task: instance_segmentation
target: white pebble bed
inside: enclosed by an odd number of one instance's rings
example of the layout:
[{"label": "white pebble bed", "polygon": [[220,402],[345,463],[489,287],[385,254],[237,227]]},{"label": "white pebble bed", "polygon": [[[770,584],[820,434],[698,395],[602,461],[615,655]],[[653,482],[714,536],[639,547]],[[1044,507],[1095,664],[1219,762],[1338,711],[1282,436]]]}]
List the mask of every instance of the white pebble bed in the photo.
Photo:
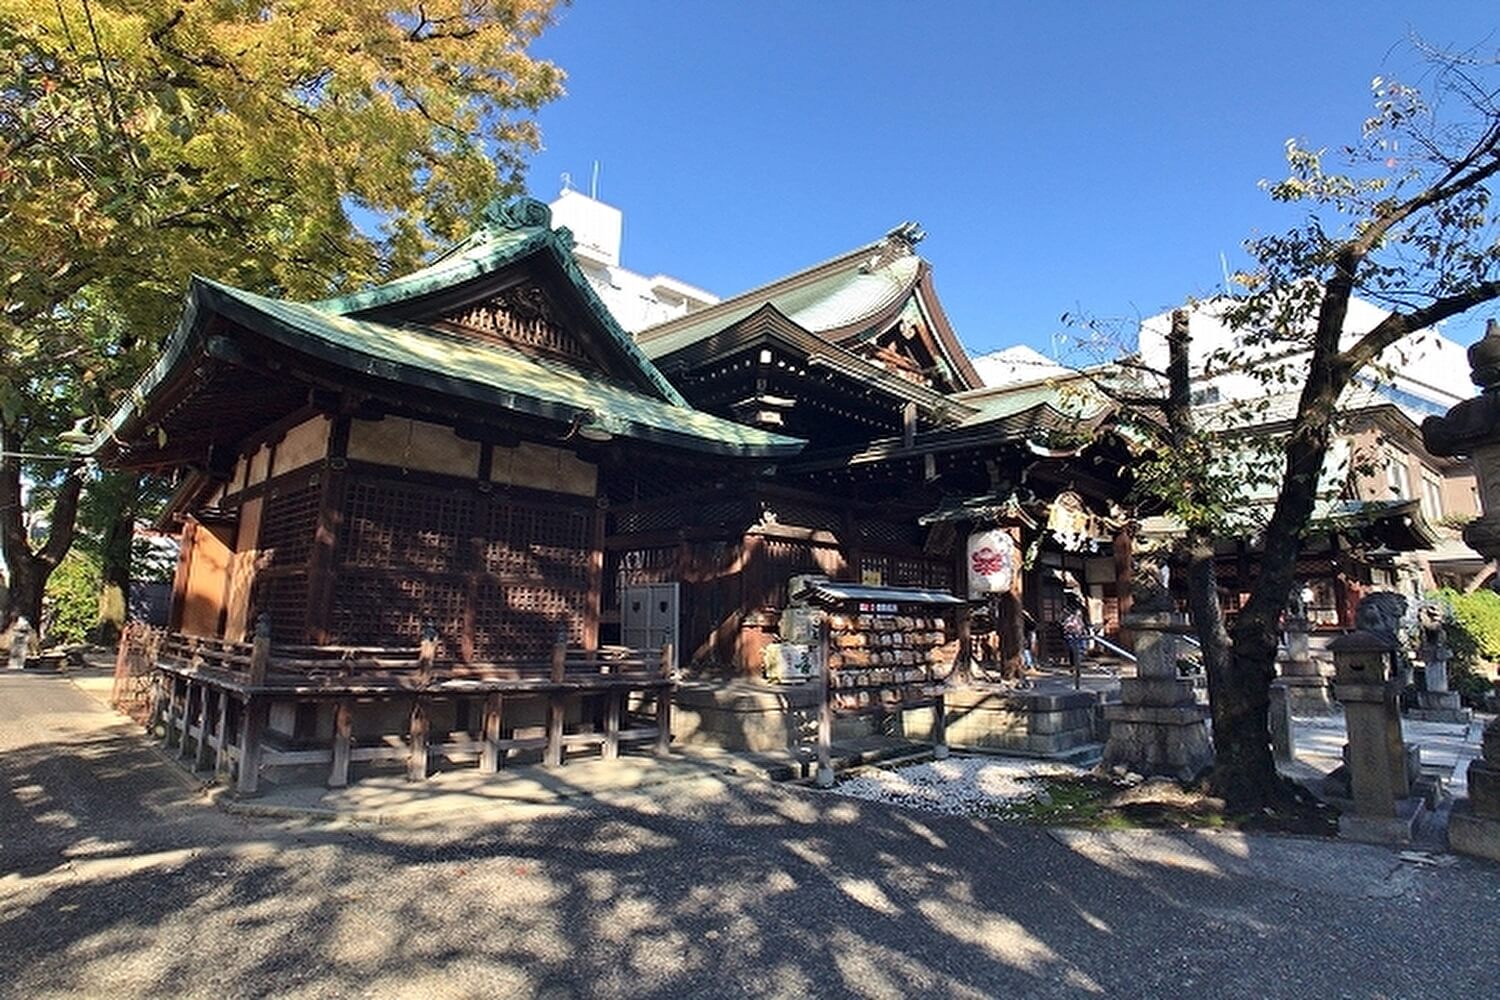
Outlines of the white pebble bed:
[{"label": "white pebble bed", "polygon": [[1066,764],[1010,758],[980,757],[955,757],[947,759],[889,769],[873,769],[837,784],[832,790],[838,794],[860,799],[888,803],[951,815],[990,814],[1005,806],[1036,798],[1045,792],[1036,778],[1077,776],[1088,772]]}]

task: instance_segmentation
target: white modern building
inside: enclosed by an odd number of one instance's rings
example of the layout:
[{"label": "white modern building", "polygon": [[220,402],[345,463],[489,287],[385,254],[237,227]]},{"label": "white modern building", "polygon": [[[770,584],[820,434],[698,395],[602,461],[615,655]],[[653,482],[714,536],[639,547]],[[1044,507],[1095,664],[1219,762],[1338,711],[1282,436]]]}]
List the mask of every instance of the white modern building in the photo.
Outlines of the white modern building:
[{"label": "white modern building", "polygon": [[625,330],[634,333],[717,303],[720,298],[707,291],[665,274],[647,276],[622,267],[623,212],[619,209],[567,186],[551,204],[553,226],[567,226],[575,238],[574,256],[593,288]]}]

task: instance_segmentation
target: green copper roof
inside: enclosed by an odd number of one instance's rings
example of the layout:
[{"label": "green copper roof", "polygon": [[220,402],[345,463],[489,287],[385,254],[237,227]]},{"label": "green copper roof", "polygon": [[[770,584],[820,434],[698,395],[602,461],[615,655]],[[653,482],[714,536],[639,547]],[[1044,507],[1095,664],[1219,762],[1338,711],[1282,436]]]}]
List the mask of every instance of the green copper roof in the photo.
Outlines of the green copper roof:
[{"label": "green copper roof", "polygon": [[273,299],[197,278],[193,290],[204,298],[211,308],[286,345],[369,376],[450,393],[537,416],[566,420],[590,410],[593,424],[616,435],[654,440],[702,451],[767,455],[795,453],[802,446],[800,440],[768,433],[704,413],[683,404],[665,402],[588,375],[568,365],[528,356],[500,345],[449,334],[417,324],[395,326],[325,311],[313,305]]},{"label": "green copper roof", "polygon": [[638,335],[645,353],[653,359],[661,358],[735,324],[768,303],[805,330],[815,333],[843,328],[879,314],[910,293],[918,277],[922,259],[914,254],[904,254],[876,267],[868,266],[869,258],[879,251],[879,244],[873,244],[828,263],[747,292],[719,304],[643,331]]}]

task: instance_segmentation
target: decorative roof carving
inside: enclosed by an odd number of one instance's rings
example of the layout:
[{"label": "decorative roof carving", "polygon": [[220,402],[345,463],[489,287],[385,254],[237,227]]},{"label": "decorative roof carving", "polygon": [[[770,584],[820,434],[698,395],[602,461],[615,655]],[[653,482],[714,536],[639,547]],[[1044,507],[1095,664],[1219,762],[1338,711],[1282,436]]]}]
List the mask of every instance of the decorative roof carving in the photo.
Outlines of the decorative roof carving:
[{"label": "decorative roof carving", "polygon": [[489,223],[500,228],[516,230],[530,228],[551,229],[551,208],[545,203],[531,197],[521,197],[508,202],[492,204],[486,211],[486,218]]}]

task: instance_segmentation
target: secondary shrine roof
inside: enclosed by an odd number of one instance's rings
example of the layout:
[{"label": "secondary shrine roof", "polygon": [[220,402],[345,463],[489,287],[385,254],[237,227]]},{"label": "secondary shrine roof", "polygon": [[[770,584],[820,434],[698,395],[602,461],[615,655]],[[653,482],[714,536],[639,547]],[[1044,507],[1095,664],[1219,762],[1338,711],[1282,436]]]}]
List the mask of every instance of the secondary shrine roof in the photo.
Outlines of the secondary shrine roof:
[{"label": "secondary shrine roof", "polygon": [[877,241],[720,302],[639,332],[636,336],[646,354],[656,361],[700,344],[768,307],[825,343],[853,351],[873,337],[903,322],[931,332],[939,363],[954,388],[976,387],[982,383],[949,325],[931,286],[931,267],[912,249],[924,234],[912,223],[897,227]]}]

